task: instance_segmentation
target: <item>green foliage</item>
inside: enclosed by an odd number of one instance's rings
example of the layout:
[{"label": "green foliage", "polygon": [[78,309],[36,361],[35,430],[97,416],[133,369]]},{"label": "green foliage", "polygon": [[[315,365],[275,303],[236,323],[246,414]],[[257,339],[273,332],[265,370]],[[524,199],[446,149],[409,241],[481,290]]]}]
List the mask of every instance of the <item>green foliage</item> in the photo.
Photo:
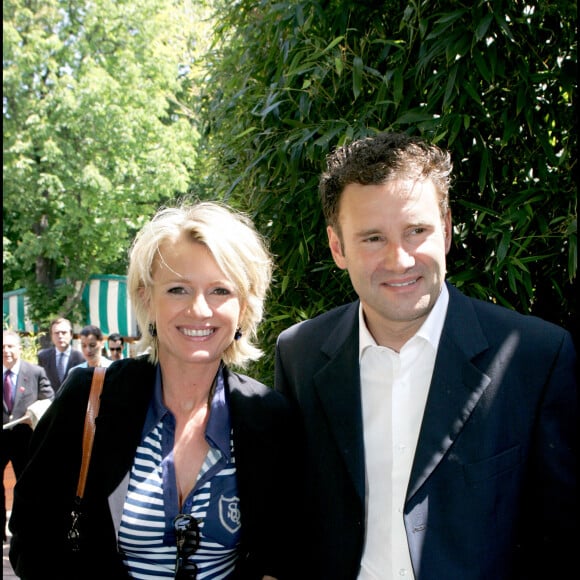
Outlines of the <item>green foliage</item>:
[{"label": "green foliage", "polygon": [[22,342],[21,357],[24,360],[29,362],[33,364],[38,364],[38,352],[41,348],[41,342],[42,334],[31,334],[21,338]]},{"label": "green foliage", "polygon": [[82,287],[92,273],[125,273],[127,248],[135,232],[160,203],[188,190],[190,171],[195,161],[197,134],[189,118],[176,103],[187,77],[195,20],[187,16],[188,3],[165,0],[147,0],[137,3],[128,0],[64,1],[4,0],[3,30],[4,234],[10,244],[4,249],[5,289],[28,287],[32,319],[38,323],[58,314],[78,319]]},{"label": "green foliage", "polygon": [[329,255],[316,187],[326,154],[339,144],[382,130],[400,130],[424,135],[453,151],[456,178],[451,197],[456,240],[448,261],[449,278],[467,293],[548,318],[569,327],[577,309],[573,291],[577,262],[576,201],[574,180],[576,139],[573,103],[576,87],[576,34],[575,3],[501,0],[464,3],[450,0],[366,3],[339,1],[292,0],[285,2],[240,0],[219,5],[219,39],[209,65],[202,111],[216,163],[214,185],[228,201],[252,213],[261,231],[269,238],[278,265],[262,339],[268,357],[254,370],[266,380],[272,381],[273,347],[277,333],[292,323],[315,315],[354,297],[347,278],[334,267]]}]

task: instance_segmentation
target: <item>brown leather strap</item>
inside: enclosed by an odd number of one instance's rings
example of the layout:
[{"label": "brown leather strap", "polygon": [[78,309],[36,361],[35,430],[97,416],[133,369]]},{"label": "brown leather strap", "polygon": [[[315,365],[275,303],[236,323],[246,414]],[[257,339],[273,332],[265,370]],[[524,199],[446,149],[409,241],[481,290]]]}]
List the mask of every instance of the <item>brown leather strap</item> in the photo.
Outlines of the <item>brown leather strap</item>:
[{"label": "brown leather strap", "polygon": [[106,369],[102,367],[95,367],[88,401],[83,434],[83,453],[77,489],[77,498],[82,499],[84,493],[92,449],[95,432],[95,419],[98,413],[100,402],[100,396],[102,391]]}]

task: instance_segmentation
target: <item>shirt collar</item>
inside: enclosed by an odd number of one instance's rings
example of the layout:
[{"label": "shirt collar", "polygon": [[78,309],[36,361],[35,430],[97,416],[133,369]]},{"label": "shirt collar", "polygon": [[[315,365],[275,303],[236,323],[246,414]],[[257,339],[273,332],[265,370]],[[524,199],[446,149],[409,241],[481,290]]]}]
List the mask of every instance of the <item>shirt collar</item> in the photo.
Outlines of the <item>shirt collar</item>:
[{"label": "shirt collar", "polygon": [[216,383],[214,393],[211,404],[210,413],[205,433],[206,439],[210,445],[219,449],[225,457],[229,460],[231,451],[230,443],[231,427],[229,409],[227,402],[226,396],[224,374],[224,367],[221,366],[216,379]]},{"label": "shirt collar", "polygon": [[19,374],[20,369],[21,365],[21,361],[19,359],[13,366],[11,369],[9,369],[3,365],[3,376],[5,375],[6,371],[10,370],[13,375],[16,376]]},{"label": "shirt collar", "polygon": [[[446,284],[443,284],[442,289],[430,313],[415,335],[416,336],[423,338],[431,344],[435,351],[437,350],[447,311],[449,299],[449,293]],[[359,362],[364,352],[368,347],[377,346],[376,342],[369,330],[364,319],[362,301],[359,306]]]}]

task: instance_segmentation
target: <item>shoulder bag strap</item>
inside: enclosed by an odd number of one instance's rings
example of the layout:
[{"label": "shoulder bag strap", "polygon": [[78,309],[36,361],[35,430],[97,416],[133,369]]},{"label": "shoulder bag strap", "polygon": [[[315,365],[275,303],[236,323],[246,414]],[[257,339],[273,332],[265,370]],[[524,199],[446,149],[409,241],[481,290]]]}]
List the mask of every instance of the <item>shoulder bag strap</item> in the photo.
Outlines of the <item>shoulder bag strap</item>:
[{"label": "shoulder bag strap", "polygon": [[95,367],[91,387],[86,413],[83,436],[83,452],[82,461],[77,488],[77,498],[82,499],[84,493],[95,433],[95,418],[97,417],[100,404],[100,397],[103,387],[106,369],[102,367]]},{"label": "shoulder bag strap", "polygon": [[71,526],[67,536],[70,543],[71,550],[78,553],[80,549],[80,526],[79,521],[81,514],[81,505],[86,483],[92,450],[95,431],[95,418],[97,417],[100,404],[100,397],[103,387],[106,369],[101,367],[95,367],[87,407],[84,426],[82,453],[82,460],[74,505],[71,515]]}]

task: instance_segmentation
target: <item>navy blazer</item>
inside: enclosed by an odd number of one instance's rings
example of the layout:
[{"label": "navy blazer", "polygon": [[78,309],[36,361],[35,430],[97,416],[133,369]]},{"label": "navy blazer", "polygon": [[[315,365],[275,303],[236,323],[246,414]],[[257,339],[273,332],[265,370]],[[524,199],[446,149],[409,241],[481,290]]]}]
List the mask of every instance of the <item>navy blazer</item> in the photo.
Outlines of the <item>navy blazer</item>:
[{"label": "navy blazer", "polygon": [[[450,298],[407,491],[404,509],[404,521],[416,580],[492,580],[564,578],[571,567],[577,533],[576,466],[577,405],[576,358],[570,334],[553,324],[468,297],[449,285]],[[360,387],[358,301],[289,328],[279,336],[276,353],[276,388],[299,402],[306,426],[310,511],[308,534],[314,549],[311,576],[320,580],[357,580],[364,543],[365,519],[365,470]]]},{"label": "navy blazer", "polygon": [[[44,368],[54,390],[56,394],[62,385],[58,375],[56,359],[57,350],[54,346],[38,351],[38,364]],[[86,361],[82,353],[72,347],[65,372],[65,378],[71,368]]]},{"label": "navy blazer", "polygon": [[3,400],[3,424],[16,419],[23,417],[29,406],[38,400],[54,398],[54,392],[43,368],[37,365],[21,360],[20,363],[20,368],[15,389],[15,395],[11,413],[8,412],[5,402]]},{"label": "navy blazer", "polygon": [[[14,489],[14,500],[10,528],[13,534],[10,558],[16,573],[24,580],[52,578],[114,580],[128,577],[117,551],[117,526],[120,520],[131,467],[155,384],[156,367],[143,358],[117,361],[107,369],[85,495],[83,518],[81,525],[84,540],[79,559],[73,557],[65,540],[70,524],[70,516],[79,475],[83,426],[93,369],[78,369],[67,378],[60,393],[37,426],[32,439],[32,458]],[[254,380],[225,369],[225,387],[231,416],[242,521],[242,552],[235,579],[252,580],[269,574],[281,579],[295,579],[293,568],[298,562],[294,549],[300,523],[296,516],[299,494],[296,482],[301,470],[297,463],[302,457],[300,441],[291,438],[296,418],[294,408],[279,394]]]}]

